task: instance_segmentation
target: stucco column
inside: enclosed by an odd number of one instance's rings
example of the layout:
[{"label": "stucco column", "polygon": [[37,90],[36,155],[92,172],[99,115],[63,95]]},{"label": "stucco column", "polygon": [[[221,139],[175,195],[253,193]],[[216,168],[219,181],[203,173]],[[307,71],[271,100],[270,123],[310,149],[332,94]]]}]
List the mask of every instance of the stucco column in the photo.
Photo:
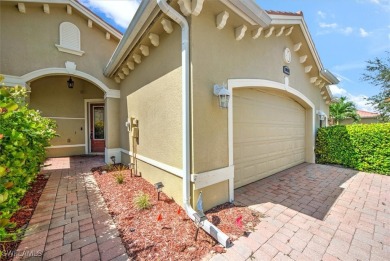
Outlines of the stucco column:
[{"label": "stucco column", "polygon": [[106,97],[105,100],[105,143],[106,141],[105,148],[105,159],[106,163],[112,163],[111,157],[115,155],[115,159],[116,163],[121,162],[120,137],[120,132],[119,134],[120,126],[120,119],[119,115],[120,111],[120,98]]}]

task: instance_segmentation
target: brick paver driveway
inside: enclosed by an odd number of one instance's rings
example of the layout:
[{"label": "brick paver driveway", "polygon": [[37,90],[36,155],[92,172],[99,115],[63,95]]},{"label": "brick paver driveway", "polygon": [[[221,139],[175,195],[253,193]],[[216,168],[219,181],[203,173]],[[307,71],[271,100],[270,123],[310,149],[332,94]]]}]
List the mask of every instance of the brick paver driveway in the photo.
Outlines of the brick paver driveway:
[{"label": "brick paver driveway", "polygon": [[90,172],[91,168],[104,165],[103,156],[95,157],[72,157],[50,159],[45,162],[46,166],[41,172],[51,176],[50,177],[32,217],[29,223],[25,237],[19,246],[17,256],[13,259],[44,260],[68,260],[72,261],[83,260],[128,260],[128,256],[119,236],[118,232],[98,188],[95,180]]},{"label": "brick paver driveway", "polygon": [[303,164],[235,190],[235,196],[236,202],[249,206],[265,214],[263,220],[248,237],[239,238],[226,253],[214,256],[211,260],[331,260],[390,260],[390,177],[376,174],[364,173],[352,170],[329,166],[312,164]]}]

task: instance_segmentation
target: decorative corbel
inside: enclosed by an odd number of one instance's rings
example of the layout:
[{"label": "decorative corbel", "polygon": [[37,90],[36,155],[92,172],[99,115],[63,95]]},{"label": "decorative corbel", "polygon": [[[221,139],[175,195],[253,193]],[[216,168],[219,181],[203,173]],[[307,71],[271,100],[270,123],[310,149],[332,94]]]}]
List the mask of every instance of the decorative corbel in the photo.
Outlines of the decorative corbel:
[{"label": "decorative corbel", "polygon": [[178,0],[177,4],[178,3],[179,4],[181,12],[186,16],[190,15],[192,13],[191,8],[191,1],[189,0]]},{"label": "decorative corbel", "polygon": [[261,34],[263,29],[264,28],[260,27],[254,30],[252,30],[251,34],[253,39],[258,39],[256,38],[260,37]]},{"label": "decorative corbel", "polygon": [[226,11],[224,11],[222,12],[216,16],[216,25],[219,30],[223,29],[225,27],[227,20],[229,16],[229,13]]},{"label": "decorative corbel", "polygon": [[50,9],[49,4],[43,4],[43,9],[44,13],[49,14],[50,14]]},{"label": "decorative corbel", "polygon": [[312,69],[313,66],[311,65],[307,66],[305,68],[305,73],[309,73]]},{"label": "decorative corbel", "polygon": [[311,77],[310,79],[310,83],[315,83],[317,81],[318,77]]},{"label": "decorative corbel", "polygon": [[122,71],[125,75],[129,75],[130,72],[128,68],[127,67],[123,67],[122,70]]},{"label": "decorative corbel", "polygon": [[123,80],[125,77],[125,75],[121,72],[119,72],[118,75],[121,80]]},{"label": "decorative corbel", "polygon": [[272,34],[275,28],[273,25],[272,27],[271,27],[267,30],[266,31],[264,36],[265,38],[269,38]]},{"label": "decorative corbel", "polygon": [[288,28],[285,34],[285,36],[287,36],[291,35],[292,32],[294,28],[293,26],[292,26]]},{"label": "decorative corbel", "polygon": [[293,48],[293,49],[295,52],[299,51],[302,45],[302,42],[298,42],[300,43],[295,44]]},{"label": "decorative corbel", "polygon": [[138,64],[140,64],[142,60],[141,59],[141,55],[135,54],[133,56],[134,61]]},{"label": "decorative corbel", "polygon": [[90,19],[88,19],[88,27],[91,28],[93,27],[93,21]]},{"label": "decorative corbel", "polygon": [[135,67],[134,62],[130,61],[127,61],[126,66],[127,64],[127,66],[130,70],[134,70]]},{"label": "decorative corbel", "polygon": [[307,55],[304,55],[300,57],[299,60],[301,64],[306,62],[306,61],[308,57]]},{"label": "decorative corbel", "polygon": [[159,35],[152,33],[149,34],[149,38],[150,40],[152,45],[156,47],[159,46]]},{"label": "decorative corbel", "polygon": [[106,40],[110,40],[110,33],[106,32],[106,35],[105,36]]},{"label": "decorative corbel", "polygon": [[163,28],[165,31],[166,32],[169,34],[173,32],[173,28],[172,23],[171,21],[165,18],[164,17],[161,21],[161,25],[162,23]]},{"label": "decorative corbel", "polygon": [[196,16],[198,16],[202,10],[203,6],[204,0],[192,0],[192,14]]},{"label": "decorative corbel", "polygon": [[69,4],[68,6],[67,4],[66,9],[68,15],[72,15],[72,8]]},{"label": "decorative corbel", "polygon": [[248,28],[244,25],[242,25],[236,28],[235,29],[235,39],[238,41],[242,39],[245,35],[245,33],[247,29]]},{"label": "decorative corbel", "polygon": [[280,32],[276,33],[276,37],[278,37],[282,35],[285,29],[285,26],[282,26],[279,31]]},{"label": "decorative corbel", "polygon": [[20,13],[26,13],[26,11],[25,4],[23,3],[18,3],[17,6]]},{"label": "decorative corbel", "polygon": [[115,82],[119,84],[121,81],[121,79],[117,76],[114,78]]},{"label": "decorative corbel", "polygon": [[149,56],[149,47],[145,45],[140,45],[140,49],[142,54],[145,56]]}]

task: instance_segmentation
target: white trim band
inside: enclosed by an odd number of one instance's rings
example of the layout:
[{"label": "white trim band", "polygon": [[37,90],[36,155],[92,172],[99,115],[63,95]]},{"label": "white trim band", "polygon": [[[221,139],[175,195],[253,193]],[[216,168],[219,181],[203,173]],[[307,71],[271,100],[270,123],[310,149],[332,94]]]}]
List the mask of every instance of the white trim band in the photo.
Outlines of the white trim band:
[{"label": "white trim band", "polygon": [[85,120],[85,118],[78,118],[66,117],[62,117],[48,116],[44,116],[44,118],[56,119],[65,120]]},{"label": "white trim band", "polygon": [[83,147],[86,145],[84,144],[73,144],[71,145],[57,145],[46,147],[46,149],[50,149],[61,148],[66,148],[79,147]]},{"label": "white trim band", "polygon": [[[139,154],[136,155],[137,159],[154,166],[168,172],[173,174],[179,177],[182,177],[182,170],[172,166],[168,165],[141,155]],[[121,153],[122,152],[128,155],[133,156],[133,153],[124,149],[121,149]]]}]

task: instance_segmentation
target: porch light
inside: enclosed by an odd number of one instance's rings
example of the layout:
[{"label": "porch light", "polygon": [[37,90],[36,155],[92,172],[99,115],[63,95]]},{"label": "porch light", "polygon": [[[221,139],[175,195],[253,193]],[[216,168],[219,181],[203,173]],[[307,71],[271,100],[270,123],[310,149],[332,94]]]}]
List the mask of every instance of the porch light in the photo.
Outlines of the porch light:
[{"label": "porch light", "polygon": [[74,82],[71,77],[70,75],[69,81],[68,79],[67,84],[68,88],[73,88],[74,86]]},{"label": "porch light", "polygon": [[224,108],[228,108],[228,107],[230,96],[231,95],[229,91],[226,87],[225,85],[220,86],[220,85],[215,84],[214,87],[214,95],[218,96],[219,102],[219,107]]},{"label": "porch light", "polygon": [[318,110],[317,113],[318,116],[321,121],[325,120],[326,116],[326,114],[322,111]]}]

